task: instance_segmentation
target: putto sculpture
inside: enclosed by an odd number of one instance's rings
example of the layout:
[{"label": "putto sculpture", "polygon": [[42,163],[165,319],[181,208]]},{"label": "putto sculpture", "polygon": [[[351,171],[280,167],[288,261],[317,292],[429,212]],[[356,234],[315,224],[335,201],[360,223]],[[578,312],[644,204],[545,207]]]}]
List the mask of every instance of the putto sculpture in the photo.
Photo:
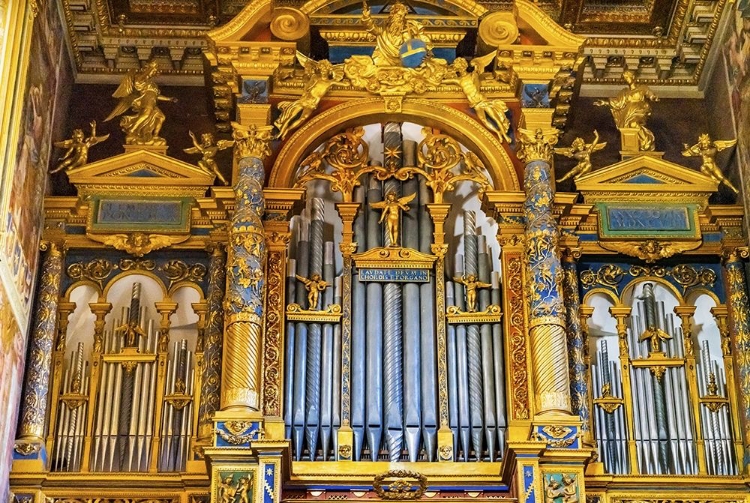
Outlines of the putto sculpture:
[{"label": "putto sculpture", "polygon": [[702,163],[700,167],[700,171],[720,184],[724,184],[737,195],[739,193],[738,189],[723,175],[715,160],[716,155],[721,151],[735,145],[738,140],[712,140],[708,134],[701,134],[698,139],[697,143],[691,146],[684,144],[684,148],[682,155],[686,157],[701,157]]},{"label": "putto sculpture", "polygon": [[91,134],[87,139],[82,129],[78,128],[73,131],[72,138],[54,143],[56,147],[68,149],[64,155],[59,159],[60,162],[56,168],[50,171],[50,175],[64,170],[68,171],[77,168],[86,164],[88,159],[88,152],[91,147],[108,139],[110,135],[96,136],[96,121],[91,121]]}]

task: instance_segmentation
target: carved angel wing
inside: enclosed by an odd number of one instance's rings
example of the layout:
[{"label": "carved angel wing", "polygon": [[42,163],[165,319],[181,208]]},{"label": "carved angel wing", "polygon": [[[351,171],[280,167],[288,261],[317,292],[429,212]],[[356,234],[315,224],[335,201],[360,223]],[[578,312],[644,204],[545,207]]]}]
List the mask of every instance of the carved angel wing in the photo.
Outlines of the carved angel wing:
[{"label": "carved angel wing", "polygon": [[375,202],[369,203],[369,206],[374,209],[384,209],[388,203],[386,202],[388,201],[381,201],[379,202]]},{"label": "carved angel wing", "polygon": [[73,140],[71,139],[67,139],[69,140],[63,140],[55,142],[54,141],[54,146],[61,148],[70,148],[73,144]]},{"label": "carved angel wing", "polygon": [[183,149],[184,152],[190,154],[200,154],[203,152],[197,147],[191,147]]},{"label": "carved angel wing", "polygon": [[607,142],[599,142],[601,143],[596,143],[591,146],[591,153],[599,151],[603,149],[607,146]]},{"label": "carved angel wing", "polygon": [[480,73],[484,72],[485,68],[495,59],[497,52],[495,51],[488,54],[481,56],[476,57],[471,60],[471,64],[474,69],[474,71],[478,71]]},{"label": "carved angel wing", "polygon": [[736,139],[732,140],[716,140],[713,142],[717,150],[720,151],[733,146],[737,143]]},{"label": "carved angel wing", "polygon": [[398,200],[400,204],[406,204],[410,202],[415,199],[416,195],[416,192],[409,195],[402,197]]},{"label": "carved angel wing", "polygon": [[130,108],[136,96],[134,84],[136,70],[131,70],[123,79],[119,86],[112,96],[116,98],[120,98],[120,100],[115,108],[104,121],[104,123],[122,114]]},{"label": "carved angel wing", "polygon": [[217,148],[220,150],[233,147],[236,141],[232,140],[218,140],[216,144]]},{"label": "carved angel wing", "polygon": [[555,153],[571,158],[575,157],[574,156],[574,152],[572,148],[568,147],[556,147],[558,148],[554,148]]}]

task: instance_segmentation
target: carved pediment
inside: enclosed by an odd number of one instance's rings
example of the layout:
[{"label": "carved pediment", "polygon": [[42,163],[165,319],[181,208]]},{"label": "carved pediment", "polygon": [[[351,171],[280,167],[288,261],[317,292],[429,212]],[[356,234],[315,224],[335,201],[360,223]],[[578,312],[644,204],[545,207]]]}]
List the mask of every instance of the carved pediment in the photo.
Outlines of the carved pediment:
[{"label": "carved pediment", "polygon": [[625,201],[661,203],[694,203],[703,209],[707,206],[709,197],[718,190],[718,185],[714,180],[697,171],[657,157],[645,155],[628,159],[595,171],[578,179],[575,184],[587,203],[614,201]]},{"label": "carved pediment", "polygon": [[186,197],[202,197],[213,183],[215,175],[206,172],[200,168],[162,154],[146,150],[137,150],[88,164],[68,172],[69,181],[77,188],[80,196],[119,194],[155,196]]}]

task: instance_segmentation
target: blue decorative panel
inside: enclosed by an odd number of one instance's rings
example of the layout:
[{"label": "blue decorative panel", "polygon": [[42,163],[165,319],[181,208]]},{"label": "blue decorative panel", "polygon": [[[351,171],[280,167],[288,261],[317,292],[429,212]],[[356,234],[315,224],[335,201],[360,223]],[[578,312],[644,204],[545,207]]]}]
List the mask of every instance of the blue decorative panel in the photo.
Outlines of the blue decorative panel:
[{"label": "blue decorative panel", "polygon": [[364,268],[359,270],[359,280],[365,282],[428,282],[430,279],[430,272],[426,269],[376,269]]},{"label": "blue decorative panel", "polygon": [[597,207],[599,212],[600,226],[600,236],[604,238],[656,238],[660,239],[671,238],[689,238],[696,239],[700,238],[700,230],[698,224],[698,217],[697,206],[693,204],[680,206],[651,204],[628,204],[620,203],[616,204],[598,203]]},{"label": "blue decorative panel", "polygon": [[189,215],[190,205],[187,199],[165,199],[123,198],[95,198],[92,203],[90,217],[90,230],[95,231],[122,231],[187,232],[190,226]]}]

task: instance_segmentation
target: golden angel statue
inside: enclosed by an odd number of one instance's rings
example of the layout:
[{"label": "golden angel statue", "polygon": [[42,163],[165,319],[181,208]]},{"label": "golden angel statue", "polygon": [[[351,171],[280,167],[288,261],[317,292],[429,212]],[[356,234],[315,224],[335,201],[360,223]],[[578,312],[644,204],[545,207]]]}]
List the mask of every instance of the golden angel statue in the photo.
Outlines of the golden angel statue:
[{"label": "golden angel statue", "polygon": [[477,312],[477,289],[482,288],[490,288],[491,284],[479,281],[475,275],[471,274],[460,277],[453,277],[454,281],[465,286],[466,290],[467,312]]},{"label": "golden angel statue", "polygon": [[386,196],[385,200],[378,202],[370,203],[370,207],[374,209],[382,209],[383,212],[378,223],[386,223],[387,236],[389,241],[389,246],[398,246],[398,241],[400,217],[400,211],[408,211],[410,207],[406,204],[410,202],[416,197],[416,193],[399,198],[395,192],[389,192]]},{"label": "golden angel statue", "polygon": [[184,152],[191,154],[201,154],[202,158],[198,162],[198,166],[206,172],[215,174],[223,185],[228,185],[228,182],[220,172],[218,165],[214,159],[219,150],[223,150],[234,146],[235,140],[220,140],[216,141],[212,133],[205,133],[201,135],[201,140],[199,143],[193,131],[188,131],[194,146],[189,148],[184,149]]},{"label": "golden angel statue", "polygon": [[489,100],[480,91],[481,75],[485,67],[495,58],[495,52],[472,59],[471,63],[473,68],[471,72],[467,71],[469,65],[465,58],[456,58],[451,66],[456,77],[444,79],[443,82],[449,84],[456,84],[460,86],[479,119],[488,129],[496,134],[500,139],[510,143],[511,139],[508,134],[510,127],[510,122],[506,115],[508,108],[501,99]]},{"label": "golden angel statue", "polygon": [[724,176],[716,163],[715,158],[718,152],[733,146],[737,143],[737,140],[718,140],[712,141],[708,134],[701,134],[698,139],[698,142],[692,146],[684,145],[684,149],[682,155],[688,157],[701,157],[702,163],[700,167],[700,171],[720,184],[724,184],[736,194],[738,194],[738,189]]},{"label": "golden angel statue", "polygon": [[90,136],[86,138],[83,130],[79,128],[74,130],[71,139],[55,142],[54,145],[60,148],[68,148],[67,152],[59,159],[60,162],[56,168],[50,171],[51,175],[63,170],[71,170],[77,168],[86,164],[88,159],[88,152],[91,147],[108,139],[110,135],[96,136],[96,121],[90,122],[91,132]]},{"label": "golden angel statue", "polygon": [[590,158],[592,153],[602,150],[608,144],[605,142],[600,142],[598,132],[594,129],[594,139],[592,143],[586,144],[584,140],[579,137],[574,140],[569,148],[554,148],[555,152],[578,161],[575,167],[571,169],[568,173],[558,180],[558,182],[563,182],[572,177],[576,181],[581,177],[589,173],[593,167]]},{"label": "golden angel statue", "polygon": [[323,291],[330,286],[328,282],[324,281],[318,273],[313,273],[309,279],[299,275],[295,275],[296,278],[304,284],[308,292],[308,310],[318,310],[318,303],[319,293]]},{"label": "golden angel statue", "polygon": [[[159,89],[153,79],[159,74],[157,62],[151,59],[139,70],[133,70],[126,75],[113,95],[113,97],[121,99],[118,104],[105,120],[105,122],[122,115],[120,125],[126,136],[125,141],[127,145],[166,145],[165,139],[159,136],[165,116],[158,106],[158,101],[169,101],[175,103],[178,99],[161,96]],[[132,111],[133,115],[123,115],[128,109]]]},{"label": "golden angel statue", "polygon": [[149,335],[139,326],[137,322],[126,321],[126,322],[115,329],[115,333],[120,333],[124,334],[126,347],[132,347],[137,346],[137,336],[146,337]]},{"label": "golden angel statue", "polygon": [[278,130],[278,138],[284,139],[293,130],[297,128],[309,118],[318,106],[321,100],[332,86],[342,80],[344,75],[343,65],[333,65],[327,60],[316,61],[303,55],[298,50],[297,59],[304,68],[305,81],[302,94],[298,100],[278,103],[278,107],[281,113],[274,124]]},{"label": "golden angel statue", "polygon": [[651,114],[651,103],[660,100],[647,86],[636,84],[634,72],[627,70],[623,73],[623,79],[628,87],[609,100],[598,100],[593,103],[597,106],[608,106],[618,128],[635,128],[639,130],[638,134],[639,150],[644,151],[655,151],[654,137],[653,132],[646,127],[646,123]]},{"label": "golden angel statue", "polygon": [[408,10],[406,6],[399,2],[392,4],[385,26],[381,27],[377,26],[372,18],[370,9],[366,2],[363,2],[362,19],[365,29],[376,37],[376,45],[372,55],[372,62],[376,67],[391,66],[401,66],[401,59],[400,50],[402,45],[412,39],[420,40],[425,43],[425,49],[428,55],[432,48],[431,40],[424,31],[423,24],[413,20],[406,20]]},{"label": "golden angel statue", "polygon": [[528,129],[518,128],[518,133],[519,147],[517,151],[517,157],[522,161],[527,163],[534,160],[540,160],[550,162],[554,151],[554,145],[557,143],[560,131],[554,128],[550,128],[546,129],[538,128],[533,131]]}]

